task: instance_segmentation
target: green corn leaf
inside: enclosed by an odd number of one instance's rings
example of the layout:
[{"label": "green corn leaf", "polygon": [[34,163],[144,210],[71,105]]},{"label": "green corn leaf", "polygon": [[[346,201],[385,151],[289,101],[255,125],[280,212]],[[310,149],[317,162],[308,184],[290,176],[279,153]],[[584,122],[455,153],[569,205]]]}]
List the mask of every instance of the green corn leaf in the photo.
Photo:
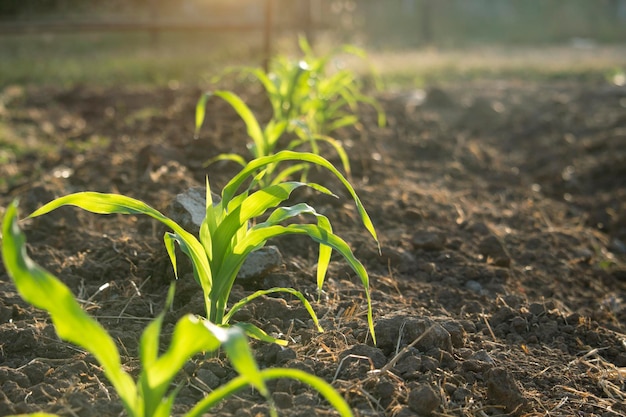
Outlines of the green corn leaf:
[{"label": "green corn leaf", "polygon": [[250,337],[266,343],[275,344],[282,346],[288,346],[288,341],[284,340],[273,337],[269,335],[264,331],[258,327],[250,323],[240,322],[233,325],[242,329],[246,335]]},{"label": "green corn leaf", "polygon": [[[170,249],[174,240],[178,243],[181,250],[191,261],[194,278],[197,283],[201,286],[202,290],[205,295],[211,292],[213,285],[213,277],[212,270],[209,263],[209,255],[205,254],[201,261],[206,262],[206,266],[196,262],[196,256],[193,248],[189,246],[189,241],[182,238],[177,234],[173,233],[168,233],[168,238],[166,239],[173,241],[167,243],[166,248],[173,266],[176,261],[175,250]],[[207,311],[209,311],[212,302],[211,298],[204,296]],[[193,241],[202,246],[195,238]],[[176,272],[178,268],[174,267],[174,271]]]},{"label": "green corn leaf", "polygon": [[376,232],[370,218],[351,184],[347,180],[333,165],[321,156],[310,153],[287,151],[282,151],[274,155],[256,159],[247,164],[236,176],[232,178],[222,191],[222,196],[223,202],[227,202],[231,200],[242,183],[248,178],[260,169],[269,164],[285,161],[305,161],[325,168],[332,172],[344,185],[353,198],[362,221],[365,227],[376,241],[379,244]]},{"label": "green corn leaf", "polygon": [[[316,216],[318,222],[317,226],[322,229],[331,234],[333,233],[331,224],[327,217],[317,213],[315,209],[307,204],[303,203],[290,207],[281,207],[276,209],[269,217],[266,222],[258,224],[255,228],[262,228],[278,224],[288,219],[307,214]],[[317,272],[317,283],[318,295],[321,291],[332,254],[332,247],[321,243],[319,248]]]},{"label": "green corn leaf", "polygon": [[200,228],[200,240],[204,248],[210,263],[212,261],[213,251],[213,242],[212,235],[217,228],[218,222],[221,222],[221,217],[222,207],[221,202],[214,204],[212,193],[209,180],[207,175],[205,182],[206,191],[205,198],[205,206],[206,208],[205,217],[202,222]]},{"label": "green corn leaf", "polygon": [[206,112],[206,102],[210,96],[207,94],[203,94],[199,99],[196,105],[195,118],[195,131],[194,138],[198,140],[199,131],[203,124]]},{"label": "green corn leaf", "polygon": [[353,45],[343,45],[340,49],[342,52],[350,54],[356,56],[360,58],[367,58],[367,55],[364,49],[357,47]]},{"label": "green corn leaf", "polygon": [[152,417],[171,417],[172,413],[171,412],[175,400],[178,393],[183,386],[180,385],[174,389],[170,394],[165,397],[161,399],[154,411]]},{"label": "green corn leaf", "polygon": [[[308,385],[320,393],[330,404],[338,412],[341,417],[353,417],[353,414],[349,406],[337,391],[332,386],[322,379],[318,377],[297,369],[283,368],[272,368],[259,371],[261,376],[264,380],[270,380],[284,378],[288,378],[296,380]],[[200,417],[217,404],[224,399],[235,394],[249,384],[244,377],[240,376],[211,392],[192,409],[185,417]]]},{"label": "green corn leaf", "polygon": [[340,118],[334,120],[329,124],[327,128],[326,127],[327,132],[332,132],[342,127],[355,125],[358,121],[358,117],[353,115],[347,115]]},{"label": "green corn leaf", "polygon": [[145,376],[149,374],[146,370],[150,369],[158,359],[159,347],[159,341],[163,320],[165,315],[165,311],[171,303],[174,295],[174,283],[169,288],[165,309],[146,327],[141,336],[140,340],[139,349],[140,361],[144,370],[139,378],[140,396],[143,400],[143,405],[144,415],[149,416],[156,416],[158,407],[163,407],[173,402],[173,398],[165,403],[161,402],[164,392],[162,388],[155,390],[150,384],[149,379]]},{"label": "green corn leaf", "polygon": [[115,388],[128,412],[132,416],[138,415],[135,401],[137,389],[131,377],[122,369],[118,350],[114,342],[99,323],[86,314],[74,298],[70,290],[54,276],[35,263],[26,253],[25,238],[17,223],[17,203],[15,200],[7,209],[3,222],[2,256],[7,272],[14,282],[18,291],[24,300],[36,307],[47,311],[50,315],[58,335],[62,339],[78,345],[93,354],[97,361],[102,365],[104,373]]},{"label": "green corn leaf", "polygon": [[210,289],[212,281],[211,271],[206,254],[202,245],[193,235],[186,231],[175,222],[153,208],[141,201],[122,195],[91,192],[81,192],[61,197],[46,204],[27,217],[31,218],[36,217],[50,212],[62,206],[72,205],[97,214],[142,214],[147,215],[159,221],[174,231],[171,237],[177,241],[184,253],[188,255],[192,261],[196,278],[202,286]]},{"label": "green corn leaf", "polygon": [[261,156],[265,156],[267,151],[263,132],[257,120],[252,112],[245,102],[234,93],[227,91],[216,91],[208,94],[217,96],[229,103],[242,119],[246,125],[247,131],[248,134],[253,141],[256,147],[256,152],[255,157]]},{"label": "green corn leaf", "polygon": [[368,104],[374,108],[377,112],[377,121],[379,127],[383,127],[387,125],[386,115],[384,110],[380,104],[376,99],[360,94],[357,95],[357,100],[364,103]]},{"label": "green corn leaf", "polygon": [[247,381],[265,397],[270,399],[269,392],[261,375],[257,364],[251,351],[246,337],[244,333],[240,328],[234,327],[227,328],[218,326],[210,322],[205,322],[206,327],[219,341],[226,352],[229,359],[233,367],[241,376],[245,377]]},{"label": "green corn leaf", "polygon": [[298,42],[300,49],[304,54],[306,57],[314,56],[314,53],[312,49],[310,44],[307,39],[305,35],[299,35],[298,38]]},{"label": "green corn leaf", "polygon": [[[318,140],[325,142],[329,144],[333,147],[340,158],[343,167],[348,177],[350,177],[351,173],[349,159],[341,142],[331,137],[324,135],[315,135],[313,139]],[[357,120],[355,116],[355,124]]]},{"label": "green corn leaf", "polygon": [[170,262],[173,268],[176,279],[178,279],[177,261],[176,257],[175,244],[176,240],[173,233],[166,232],[164,235],[164,243],[167,252],[170,259]]},{"label": "green corn leaf", "polygon": [[[269,186],[261,189],[248,196],[229,212],[214,232],[214,236],[218,236],[221,241],[230,243],[234,235],[243,227],[247,230],[247,225],[250,220],[264,213],[269,209],[275,207],[290,196],[294,190],[308,184],[296,182],[285,182],[278,184]],[[215,245],[214,259],[218,260],[222,259],[229,248],[227,244]],[[221,273],[216,269],[215,274]]]},{"label": "green corn leaf", "polygon": [[283,116],[284,120],[289,120],[297,109],[297,106],[300,101],[297,96],[298,86],[305,82],[308,77],[309,71],[309,67],[305,61],[299,61],[290,77],[287,78],[287,90],[285,96],[287,101],[286,112]]},{"label": "green corn leaf", "polygon": [[282,292],[290,294],[298,298],[306,309],[313,321],[319,332],[323,332],[323,329],[320,325],[316,314],[308,301],[301,292],[298,291],[291,288],[280,287],[276,287],[265,290],[259,290],[235,303],[224,317],[224,323],[228,323],[233,314],[234,314],[247,303],[260,296],[266,295],[279,292]]},{"label": "green corn leaf", "polygon": [[273,96],[277,94],[277,88],[275,84],[271,81],[267,73],[263,69],[259,68],[252,69],[243,69],[248,72],[257,78],[261,83],[265,89],[269,96]]},{"label": "green corn leaf", "polygon": [[215,162],[222,161],[226,160],[234,162],[242,166],[245,166],[247,162],[245,160],[241,155],[232,153],[224,153],[226,154],[221,154],[209,159],[203,163],[203,167],[207,167],[215,163]]},{"label": "green corn leaf", "polygon": [[[215,276],[221,276],[220,280],[215,282],[209,298],[219,301],[215,305],[218,309],[225,308],[226,303],[237,273],[246,257],[239,257],[235,263],[227,262],[233,259],[230,255],[235,245],[246,236],[248,231],[247,227],[248,221],[264,213],[269,209],[275,207],[290,196],[291,192],[297,188],[304,186],[316,187],[323,191],[329,191],[319,185],[295,182],[288,182],[270,186],[260,190],[247,197],[242,203],[231,211],[216,230],[215,235],[227,243],[214,246],[214,258],[213,267]],[[306,205],[306,209],[294,209],[290,211],[285,208],[277,208],[267,221],[275,220],[280,213],[285,213],[283,217],[279,218],[277,222],[302,214],[313,214],[318,216],[318,225],[332,232],[330,223],[326,217],[318,215],[312,207]],[[321,244],[319,253],[318,268],[318,282],[323,281],[331,256],[331,249]],[[223,319],[210,313],[209,318],[221,324]],[[263,246],[266,242],[258,242],[257,248]],[[237,232],[237,238],[233,238]]]},{"label": "green corn leaf", "polygon": [[[301,172],[309,168],[309,164],[296,164],[292,165],[273,174],[273,178],[270,185],[278,184],[285,181],[289,178],[296,173]],[[312,183],[307,183],[310,184]]]},{"label": "green corn leaf", "polygon": [[[288,120],[282,120],[277,122],[276,120],[272,119],[268,123],[264,131],[264,136],[267,142],[266,148],[268,151],[268,153],[274,153],[274,149],[278,141],[286,130],[289,124]],[[245,163],[241,165],[245,165]]]},{"label": "green corn leaf", "polygon": [[[373,319],[371,300],[369,290],[369,278],[367,272],[359,260],[355,257],[350,248],[344,240],[320,226],[309,224],[292,224],[287,226],[276,225],[266,226],[262,226],[258,225],[248,231],[245,237],[235,247],[232,254],[225,258],[222,270],[225,273],[230,273],[238,270],[248,254],[262,245],[269,239],[285,235],[294,234],[299,234],[306,235],[318,243],[328,246],[340,253],[359,277],[364,288],[368,309],[368,324],[374,343],[376,342]],[[217,309],[223,311],[226,306],[226,300],[222,300],[218,301]],[[318,265],[318,267],[327,268],[327,265]]]},{"label": "green corn leaf", "polygon": [[[180,319],[175,326],[169,348],[158,358],[147,363],[142,363],[143,371],[140,377],[140,385],[143,389],[144,400],[146,404],[146,410],[152,412],[156,409],[169,388],[174,377],[182,368],[187,360],[197,353],[205,351],[210,352],[217,350],[220,346],[220,339],[214,334],[214,330],[207,321],[190,314]],[[142,338],[142,343],[146,340],[155,337],[156,332],[152,329],[147,339]],[[147,348],[141,345],[142,350]],[[151,339],[150,346],[154,343]]]}]

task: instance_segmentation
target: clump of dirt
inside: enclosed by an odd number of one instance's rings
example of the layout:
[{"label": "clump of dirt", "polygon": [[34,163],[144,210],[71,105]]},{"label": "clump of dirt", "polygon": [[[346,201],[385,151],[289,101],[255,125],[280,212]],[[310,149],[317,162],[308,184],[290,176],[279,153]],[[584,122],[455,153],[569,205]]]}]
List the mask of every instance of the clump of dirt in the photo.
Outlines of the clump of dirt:
[{"label": "clump of dirt", "polygon": [[[363,289],[348,267],[339,260],[332,263],[321,302],[315,302],[315,246],[303,239],[291,238],[274,241],[285,258],[285,266],[260,279],[235,286],[233,300],[260,288],[289,285],[308,293],[326,332],[317,333],[302,305],[288,297],[266,297],[253,302],[236,316],[290,340],[288,348],[254,342],[255,353],[261,367],[286,366],[305,370],[331,382],[346,398],[358,416],[460,415],[626,415],[626,89],[593,82],[538,83],[505,81],[437,87],[425,92],[381,95],[390,125],[379,129],[374,112],[363,108],[361,126],[338,133],[352,160],[354,183],[380,234],[382,253],[360,225],[350,200],[308,195],[315,206],[330,216],[337,232],[349,242],[370,273],[378,343],[374,346],[367,330]],[[207,172],[217,189],[238,169],[227,162],[203,169],[203,161],[222,152],[246,152],[245,126],[224,102],[209,102],[208,119],[198,140],[193,139],[194,105],[201,91],[194,89],[75,88],[70,90],[34,88],[3,91],[0,121],[13,132],[25,134],[31,150],[13,155],[2,168],[0,207],[19,196],[23,215],[59,195],[82,190],[117,192],[139,198],[164,212],[174,196],[189,187],[202,185]],[[136,371],[139,333],[160,310],[173,275],[162,242],[162,229],[146,217],[104,217],[65,207],[49,215],[24,223],[32,257],[67,283],[89,311],[112,332],[128,369]],[[92,356],[58,339],[47,315],[25,304],[0,266],[0,415],[42,410],[73,416],[119,416],[123,409]],[[235,376],[226,359],[197,357],[188,363],[176,382],[182,385],[174,413],[180,416],[204,395]],[[299,383],[281,379],[270,384],[280,415],[301,416],[334,414],[319,396]],[[187,312],[202,314],[201,291],[188,275],[178,282],[175,309],[167,315],[164,333],[169,334],[176,319]],[[257,393],[247,389],[214,410],[217,415],[252,416],[267,414],[267,407]],[[264,99],[254,92],[244,92],[252,106],[267,117]],[[314,180],[341,191],[323,172],[311,172]]]}]

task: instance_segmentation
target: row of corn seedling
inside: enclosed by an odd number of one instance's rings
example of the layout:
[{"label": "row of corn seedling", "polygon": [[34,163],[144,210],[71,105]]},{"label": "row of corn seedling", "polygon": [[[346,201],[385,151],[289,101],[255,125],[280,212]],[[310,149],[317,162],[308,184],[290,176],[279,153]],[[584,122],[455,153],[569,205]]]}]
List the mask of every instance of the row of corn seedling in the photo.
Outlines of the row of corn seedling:
[{"label": "row of corn seedling", "polygon": [[[171,306],[175,291],[172,283],[163,311],[143,331],[139,345],[140,373],[135,381],[125,368],[113,339],[99,323],[85,312],[68,287],[56,277],[34,262],[27,254],[25,237],[19,226],[17,200],[7,208],[2,224],[2,255],[6,269],[23,299],[34,306],[48,312],[59,337],[80,347],[91,353],[118,394],[128,415],[132,417],[169,417],[180,386],[172,388],[172,381],[188,359],[197,354],[224,351],[238,374],[233,380],[211,392],[187,412],[188,417],[200,416],[220,401],[246,386],[252,386],[268,400],[272,416],[277,414],[265,381],[277,378],[293,378],[316,389],[342,416],[351,416],[352,412],[343,398],[324,380],[296,369],[281,368],[259,369],[248,344],[247,336],[282,345],[287,341],[274,338],[250,323],[231,323],[232,316],[247,303],[260,296],[280,292],[293,295],[302,302],[319,331],[323,331],[311,304],[301,292],[291,288],[274,288],[257,291],[232,305],[227,304],[238,271],[249,254],[265,245],[269,239],[286,235],[305,235],[319,244],[317,271],[317,289],[321,292],[333,249],[341,254],[360,279],[365,291],[369,332],[375,342],[368,273],[345,241],[333,232],[330,220],[306,202],[288,206],[282,205],[297,188],[307,187],[332,196],[330,189],[302,178],[297,181],[289,180],[290,176],[311,166],[325,169],[341,182],[353,199],[363,225],[377,242],[377,236],[371,220],[349,180],[318,152],[317,141],[321,140],[333,145],[341,157],[345,170],[349,174],[349,163],[341,144],[328,136],[332,130],[358,122],[356,116],[345,111],[360,101],[378,106],[375,101],[361,94],[351,82],[355,76],[344,70],[327,77],[323,71],[330,57],[316,58],[306,42],[300,41],[306,58],[292,65],[284,58],[276,59],[274,72],[267,73],[254,69],[245,70],[255,75],[264,86],[274,110],[274,117],[263,129],[245,103],[233,93],[220,91],[205,95],[198,103],[196,125],[199,130],[204,118],[206,100],[214,94],[230,103],[244,120],[253,143],[250,147],[253,159],[246,161],[242,156],[226,155],[220,158],[236,160],[243,167],[222,189],[220,202],[214,202],[208,177],[206,183],[206,214],[197,237],[191,234],[170,218],[143,202],[123,195],[91,192],[79,192],[55,199],[30,214],[27,218],[41,216],[63,206],[75,206],[96,214],[146,215],[164,224],[168,229],[164,236],[164,243],[175,273],[177,269],[176,246],[191,260],[194,277],[203,293],[206,310],[205,318],[187,314],[176,323],[167,350],[159,353],[159,341],[165,311]],[[280,151],[278,141],[287,132],[297,137]],[[297,152],[296,148],[307,142],[312,152]],[[312,219],[307,223],[288,222],[297,216]],[[277,168],[285,162],[293,164],[281,171]]]}]

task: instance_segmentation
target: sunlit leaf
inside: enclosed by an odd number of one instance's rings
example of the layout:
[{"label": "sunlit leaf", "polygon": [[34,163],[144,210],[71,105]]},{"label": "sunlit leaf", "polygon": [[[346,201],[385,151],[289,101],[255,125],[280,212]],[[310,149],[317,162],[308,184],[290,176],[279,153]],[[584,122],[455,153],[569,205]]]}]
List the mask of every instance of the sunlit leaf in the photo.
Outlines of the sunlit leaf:
[{"label": "sunlit leaf", "polygon": [[[339,414],[342,417],[352,417],[353,414],[349,406],[345,401],[330,384],[318,377],[297,369],[283,368],[272,368],[259,371],[261,376],[265,380],[270,380],[284,378],[289,378],[310,386],[322,395]],[[210,393],[193,408],[187,415],[187,417],[199,417],[226,398],[235,394],[249,384],[244,377],[237,377],[226,384],[218,388]]]},{"label": "sunlit leaf", "polygon": [[84,312],[69,289],[58,279],[35,263],[27,254],[25,237],[17,224],[17,202],[14,202],[7,208],[3,222],[2,256],[7,272],[14,282],[21,297],[26,301],[36,307],[47,311],[50,315],[58,335],[62,339],[75,344],[90,352],[102,366],[104,373],[114,386],[129,414],[134,415],[136,405],[134,400],[137,393],[136,387],[130,376],[122,370],[119,353],[114,342],[100,324]]}]

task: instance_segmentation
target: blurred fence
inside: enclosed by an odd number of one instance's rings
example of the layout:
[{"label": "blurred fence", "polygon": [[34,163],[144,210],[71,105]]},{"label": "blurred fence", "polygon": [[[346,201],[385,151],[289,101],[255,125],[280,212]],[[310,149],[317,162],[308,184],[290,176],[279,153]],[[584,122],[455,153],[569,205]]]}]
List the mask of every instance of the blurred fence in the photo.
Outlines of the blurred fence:
[{"label": "blurred fence", "polygon": [[315,10],[314,5],[320,6],[321,2],[313,0],[240,0],[236,1],[216,0],[183,0],[174,2],[162,0],[133,0],[119,1],[113,0],[88,2],[72,0],[30,0],[14,1],[0,0],[0,36],[5,35],[93,32],[150,32],[156,44],[162,32],[259,32],[263,45],[265,62],[267,63],[271,54],[273,33],[288,30],[302,32],[312,39],[315,30],[326,27],[321,19],[314,19]]},{"label": "blurred fence", "polygon": [[412,46],[427,43],[435,43],[441,45],[460,45],[470,43],[538,43],[559,42],[583,38],[599,42],[622,42],[626,40],[626,0],[414,0],[359,0],[354,3],[354,30],[362,33],[368,43],[382,47],[389,46]]},{"label": "blurred fence", "polygon": [[307,33],[310,37],[321,28],[329,28],[344,41],[358,42],[381,47],[408,47],[425,44],[454,45],[483,42],[500,43],[526,43],[561,42],[576,38],[583,38],[600,42],[626,42],[626,0],[318,0],[90,0],[0,0],[0,35],[27,31],[146,30],[156,33],[168,30],[265,31],[267,37],[269,31],[295,30]]}]

